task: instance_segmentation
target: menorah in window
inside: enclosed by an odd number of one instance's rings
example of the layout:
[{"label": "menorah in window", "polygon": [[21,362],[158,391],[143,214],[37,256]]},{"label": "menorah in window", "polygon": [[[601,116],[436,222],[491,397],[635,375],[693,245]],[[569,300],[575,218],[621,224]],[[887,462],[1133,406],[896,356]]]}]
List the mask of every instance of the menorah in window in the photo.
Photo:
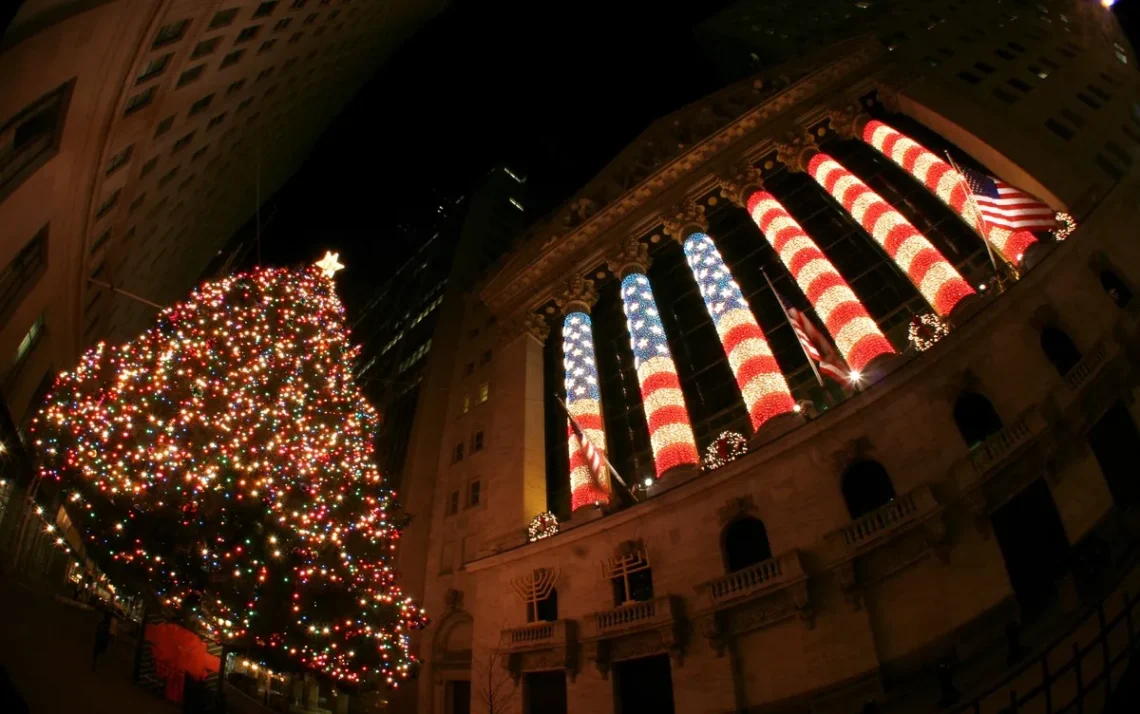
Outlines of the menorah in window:
[{"label": "menorah in window", "polygon": [[555,585],[560,574],[559,569],[547,568],[537,568],[527,575],[511,580],[511,587],[524,603],[526,607],[527,622],[545,621],[549,623],[558,619],[557,591]]},{"label": "menorah in window", "polygon": [[647,601],[653,598],[652,572],[646,548],[640,540],[636,541],[624,541],[616,548],[614,556],[602,562],[602,577],[609,580],[612,584],[615,607],[633,601]]}]

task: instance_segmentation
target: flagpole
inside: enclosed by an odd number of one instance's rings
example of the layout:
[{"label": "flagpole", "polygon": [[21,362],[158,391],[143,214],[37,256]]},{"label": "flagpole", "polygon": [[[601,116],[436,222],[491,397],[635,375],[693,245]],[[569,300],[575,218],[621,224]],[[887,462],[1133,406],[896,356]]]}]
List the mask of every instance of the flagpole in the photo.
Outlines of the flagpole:
[{"label": "flagpole", "polygon": [[987,250],[988,255],[999,281],[1005,272],[999,265],[990,242],[981,226],[980,221],[984,221],[980,210],[975,200],[973,193],[966,184],[964,176],[955,161],[950,152],[946,149],[945,154],[958,178],[959,186],[963,189],[974,219],[972,227],[982,240]]},{"label": "flagpole", "polygon": [[[779,294],[776,292],[772,282],[762,266],[760,270],[779,305],[790,328],[795,332],[790,316]],[[796,341],[799,345],[820,386],[826,389],[826,386],[814,361],[803,344],[797,336]]]},{"label": "flagpole", "polygon": [[[609,472],[627,491],[636,502],[637,497],[633,489],[630,488],[620,476],[609,460],[605,452],[599,449],[598,450],[595,444],[594,449],[601,457]],[[564,401],[555,392],[554,396],[566,413],[569,419],[577,423]],[[583,430],[583,438],[588,438]],[[580,424],[578,427],[581,430]]]}]

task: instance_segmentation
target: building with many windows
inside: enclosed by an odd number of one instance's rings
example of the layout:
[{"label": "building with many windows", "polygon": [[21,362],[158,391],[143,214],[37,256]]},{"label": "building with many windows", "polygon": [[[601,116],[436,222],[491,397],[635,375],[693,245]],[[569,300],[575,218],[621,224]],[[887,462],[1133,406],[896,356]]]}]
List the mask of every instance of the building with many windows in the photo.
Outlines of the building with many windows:
[{"label": "building with many windows", "polygon": [[[57,371],[71,365],[83,350],[103,338],[129,339],[153,318],[155,310],[186,292],[237,228],[254,213],[258,197],[269,196],[294,172],[333,115],[403,40],[442,9],[444,2],[365,2],[361,0],[214,0],[122,0],[64,3],[47,0],[22,0],[0,13],[7,26],[0,43],[0,390],[17,434]],[[11,539],[24,476],[5,474],[0,549]]]},{"label": "building with many windows", "polygon": [[1080,700],[1085,711],[1097,710],[1127,668],[1133,598],[1140,575],[1121,554],[1132,552],[1140,354],[1140,250],[1129,236],[1138,220],[1140,108],[1135,54],[1098,3],[922,2],[897,45],[870,33],[832,39],[659,120],[479,282],[449,331],[450,374],[422,398],[412,437],[434,478],[430,500],[412,500],[410,538],[427,553],[424,584],[407,583],[435,620],[419,641],[418,711],[727,712],[995,711]]}]

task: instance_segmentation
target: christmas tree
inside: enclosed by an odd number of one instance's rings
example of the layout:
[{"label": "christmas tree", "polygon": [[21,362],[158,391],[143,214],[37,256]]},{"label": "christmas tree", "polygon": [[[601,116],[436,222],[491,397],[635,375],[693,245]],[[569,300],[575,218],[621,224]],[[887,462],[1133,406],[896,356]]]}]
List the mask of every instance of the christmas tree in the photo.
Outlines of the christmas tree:
[{"label": "christmas tree", "polygon": [[107,572],[137,585],[158,604],[204,636],[238,648],[253,649],[279,667],[311,668],[346,683],[379,677],[393,686],[414,673],[416,664],[408,649],[408,631],[426,625],[426,617],[399,589],[390,563],[400,531],[394,498],[374,463],[372,439],[379,417],[352,380],[356,356],[327,263],[300,270],[262,269],[202,285],[185,300],[164,310],[155,326],[132,342],[115,348],[101,343],[87,352],[75,370],[61,374],[33,426],[42,477],[60,480],[74,521]]}]

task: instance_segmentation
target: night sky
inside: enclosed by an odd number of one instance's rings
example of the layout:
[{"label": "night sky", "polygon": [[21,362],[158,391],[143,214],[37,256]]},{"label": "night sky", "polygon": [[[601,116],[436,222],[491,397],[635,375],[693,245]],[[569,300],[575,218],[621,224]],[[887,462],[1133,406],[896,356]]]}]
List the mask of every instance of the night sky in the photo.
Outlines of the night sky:
[{"label": "night sky", "polygon": [[[692,2],[679,9],[646,2],[583,2],[555,7],[531,0],[496,2],[460,0],[403,45],[334,120],[306,163],[262,211],[263,261],[278,264],[312,259],[327,248],[340,251],[347,266],[340,281],[350,308],[419,246],[396,236],[391,227],[429,209],[428,187],[461,195],[498,161],[506,161],[529,174],[528,219],[538,219],[582,186],[655,119],[720,88],[714,73],[693,47],[692,28],[731,3],[727,0]],[[1114,8],[1135,46],[1140,24],[1140,0],[1120,0]]]}]

